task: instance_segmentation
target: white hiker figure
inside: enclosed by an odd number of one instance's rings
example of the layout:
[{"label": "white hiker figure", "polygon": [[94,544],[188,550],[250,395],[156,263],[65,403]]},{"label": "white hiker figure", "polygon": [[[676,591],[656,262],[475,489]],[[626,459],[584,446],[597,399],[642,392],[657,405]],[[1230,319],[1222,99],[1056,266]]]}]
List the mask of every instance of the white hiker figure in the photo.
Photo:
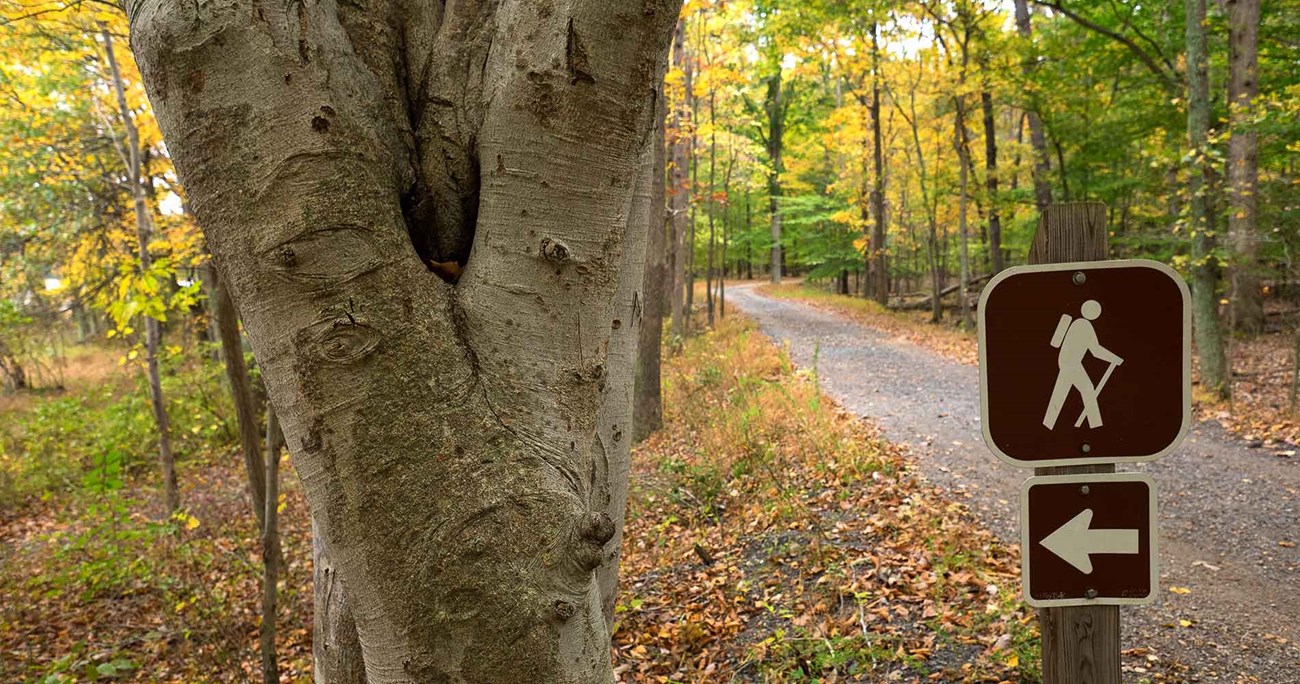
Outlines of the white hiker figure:
[{"label": "white hiker figure", "polygon": [[[1098,396],[1115,369],[1123,363],[1123,359],[1100,345],[1091,321],[1098,319],[1102,311],[1101,303],[1091,299],[1081,306],[1082,318],[1072,320],[1068,314],[1062,315],[1050,344],[1060,349],[1058,360],[1059,373],[1042,423],[1050,430],[1055,428],[1060,413],[1072,388],[1077,389],[1084,403],[1084,411],[1075,424],[1076,428],[1081,426],[1086,418],[1090,428],[1094,429],[1102,426],[1103,422],[1098,402]],[[1088,353],[1111,364],[1099,384],[1095,388],[1083,364],[1084,357]]]}]

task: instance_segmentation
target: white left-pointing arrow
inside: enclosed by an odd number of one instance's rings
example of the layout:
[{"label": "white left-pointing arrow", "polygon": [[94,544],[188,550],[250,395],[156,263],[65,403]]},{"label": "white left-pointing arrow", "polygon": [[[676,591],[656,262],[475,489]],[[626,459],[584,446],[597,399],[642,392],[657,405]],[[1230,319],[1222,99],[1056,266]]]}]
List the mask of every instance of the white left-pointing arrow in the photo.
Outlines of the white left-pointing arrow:
[{"label": "white left-pointing arrow", "polygon": [[1139,531],[1135,529],[1091,529],[1093,514],[1092,509],[1086,509],[1042,540],[1041,545],[1085,574],[1090,574],[1094,571],[1091,556],[1095,554],[1138,554],[1140,550]]}]

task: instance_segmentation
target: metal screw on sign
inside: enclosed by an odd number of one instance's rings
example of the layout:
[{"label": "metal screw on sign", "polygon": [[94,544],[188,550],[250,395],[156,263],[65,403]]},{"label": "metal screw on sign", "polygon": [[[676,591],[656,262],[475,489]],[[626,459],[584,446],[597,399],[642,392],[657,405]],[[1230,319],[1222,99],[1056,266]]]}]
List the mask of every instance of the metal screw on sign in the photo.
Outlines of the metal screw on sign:
[{"label": "metal screw on sign", "polygon": [[1077,285],[1082,285],[1086,283],[1087,277],[1085,273],[1081,272],[1076,272],[1073,277],[1073,282]]},{"label": "metal screw on sign", "polygon": [[1088,599],[1095,599],[1098,595],[1098,591],[1093,588],[1087,588],[1085,591],[1085,597]]},{"label": "metal screw on sign", "polygon": [[1090,488],[1087,484],[1080,487],[1080,493],[1085,496],[1090,493]]}]

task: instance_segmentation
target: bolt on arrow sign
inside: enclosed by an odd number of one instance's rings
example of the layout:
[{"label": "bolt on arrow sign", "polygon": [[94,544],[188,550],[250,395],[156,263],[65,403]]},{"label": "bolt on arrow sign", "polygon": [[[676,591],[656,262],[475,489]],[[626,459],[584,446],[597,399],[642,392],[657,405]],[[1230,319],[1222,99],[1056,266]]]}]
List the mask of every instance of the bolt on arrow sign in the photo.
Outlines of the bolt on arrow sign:
[{"label": "bolt on arrow sign", "polygon": [[1092,529],[1093,510],[1086,509],[1041,541],[1041,545],[1085,574],[1093,574],[1092,554],[1138,554],[1140,550],[1139,529]]}]

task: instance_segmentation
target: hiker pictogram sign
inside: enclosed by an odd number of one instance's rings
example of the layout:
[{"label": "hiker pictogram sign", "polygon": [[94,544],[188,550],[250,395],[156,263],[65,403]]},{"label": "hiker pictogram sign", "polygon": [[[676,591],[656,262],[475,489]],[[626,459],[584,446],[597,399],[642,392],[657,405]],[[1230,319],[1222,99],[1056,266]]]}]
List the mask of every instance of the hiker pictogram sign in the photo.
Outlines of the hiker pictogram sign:
[{"label": "hiker pictogram sign", "polygon": [[1034,477],[1026,480],[1021,497],[1022,561],[1023,588],[1026,601],[1036,607],[1143,604],[1153,602],[1158,584],[1155,482],[1147,475],[1125,473]]},{"label": "hiker pictogram sign", "polygon": [[986,286],[979,305],[979,337],[982,422],[986,444],[1001,458],[1018,466],[1037,467],[1145,461],[1167,454],[1182,440],[1190,423],[1190,310],[1187,284],[1174,270],[1159,262],[1135,260],[1017,267],[1001,273]]}]

